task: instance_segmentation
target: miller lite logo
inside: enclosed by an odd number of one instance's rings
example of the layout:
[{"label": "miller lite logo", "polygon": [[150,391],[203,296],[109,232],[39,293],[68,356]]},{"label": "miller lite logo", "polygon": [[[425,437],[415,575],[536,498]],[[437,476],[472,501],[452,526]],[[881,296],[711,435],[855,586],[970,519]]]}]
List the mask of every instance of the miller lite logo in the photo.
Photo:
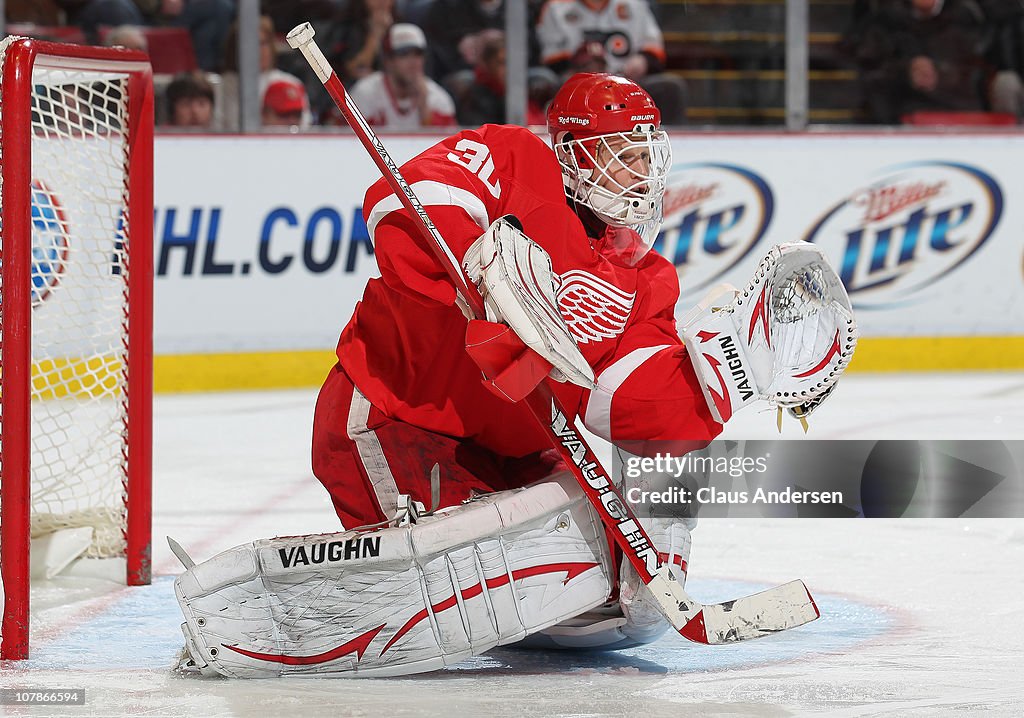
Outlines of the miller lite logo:
[{"label": "miller lite logo", "polygon": [[805,239],[823,247],[837,269],[855,307],[861,309],[883,308],[897,302],[913,301],[913,295],[934,284],[955,270],[975,254],[993,233],[1001,218],[1003,209],[1002,191],[995,179],[978,168],[959,163],[936,161],[921,161],[885,168],[871,184],[859,186],[825,213],[809,230]]},{"label": "miller lite logo", "polygon": [[774,212],[774,198],[771,188],[761,176],[746,168],[722,163],[697,162],[678,165],[667,181],[663,204],[664,223],[653,248],[677,266],[681,280],[681,297],[692,296],[721,281],[722,277],[746,257],[767,231]]},{"label": "miller lite logo", "polygon": [[60,282],[65,270],[69,251],[69,229],[62,205],[57,196],[40,180],[33,180],[31,184],[31,209],[32,231],[31,262],[31,307],[36,307],[48,298]]}]

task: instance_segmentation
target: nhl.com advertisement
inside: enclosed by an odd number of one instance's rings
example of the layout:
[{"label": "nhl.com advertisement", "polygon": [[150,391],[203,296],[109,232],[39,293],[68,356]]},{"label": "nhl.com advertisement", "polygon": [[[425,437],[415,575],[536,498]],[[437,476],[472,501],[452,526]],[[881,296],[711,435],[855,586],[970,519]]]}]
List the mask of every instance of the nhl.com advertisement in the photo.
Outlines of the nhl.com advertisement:
[{"label": "nhl.com advertisement", "polygon": [[[863,338],[904,336],[927,337],[1018,335],[1024,323],[1024,257],[1019,210],[1024,184],[1012,160],[1019,138],[866,136],[826,137],[680,135],[673,137],[674,163],[664,198],[664,221],[654,248],[677,265],[680,281],[679,316],[719,283],[742,287],[772,244],[805,240],[823,248],[849,293]],[[154,227],[156,286],[156,353],[316,349],[329,346],[377,266],[361,206],[364,191],[378,176],[355,139],[334,135],[319,137],[158,137]],[[44,293],[61,266],[63,227],[76,221],[59,178],[35,177],[33,218],[38,234],[36,291]],[[399,162],[412,157],[438,138],[402,136],[388,139],[389,149]],[[326,322],[303,309],[314,303],[337,311],[337,323]],[[110,217],[113,232],[119,232],[120,217]]]}]

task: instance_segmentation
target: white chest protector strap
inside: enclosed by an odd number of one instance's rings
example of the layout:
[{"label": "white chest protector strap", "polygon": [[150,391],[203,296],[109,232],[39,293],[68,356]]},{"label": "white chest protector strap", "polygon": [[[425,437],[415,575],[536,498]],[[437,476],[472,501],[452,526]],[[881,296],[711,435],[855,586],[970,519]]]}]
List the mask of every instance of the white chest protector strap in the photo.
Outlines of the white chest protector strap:
[{"label": "white chest protector strap", "polygon": [[186,570],[175,582],[175,591],[185,617],[186,663],[204,672],[236,677],[268,677],[298,675],[400,675],[439,669],[564,620],[606,602],[610,592],[608,549],[600,522],[567,473],[523,489],[497,493],[422,519],[418,524],[396,528],[263,540],[231,549]]},{"label": "white chest protector strap", "polygon": [[760,398],[789,409],[796,417],[804,417],[828,396],[853,355],[858,333],[849,298],[842,283],[820,248],[804,241],[773,246],[744,290],[714,291],[684,319],[682,335],[713,417],[720,422],[727,421],[736,410]]}]

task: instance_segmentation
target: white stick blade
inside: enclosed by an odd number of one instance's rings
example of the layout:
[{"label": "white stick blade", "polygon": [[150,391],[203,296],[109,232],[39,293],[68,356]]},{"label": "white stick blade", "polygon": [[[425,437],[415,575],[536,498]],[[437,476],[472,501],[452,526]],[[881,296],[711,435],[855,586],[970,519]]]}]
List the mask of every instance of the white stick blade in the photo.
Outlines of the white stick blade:
[{"label": "white stick blade", "polygon": [[[701,617],[703,626],[704,642],[714,645],[737,642],[770,635],[811,622],[821,615],[802,580],[795,580],[786,584],[730,602],[704,606]],[[692,640],[698,632],[695,627],[690,627],[689,634],[680,632]]]}]

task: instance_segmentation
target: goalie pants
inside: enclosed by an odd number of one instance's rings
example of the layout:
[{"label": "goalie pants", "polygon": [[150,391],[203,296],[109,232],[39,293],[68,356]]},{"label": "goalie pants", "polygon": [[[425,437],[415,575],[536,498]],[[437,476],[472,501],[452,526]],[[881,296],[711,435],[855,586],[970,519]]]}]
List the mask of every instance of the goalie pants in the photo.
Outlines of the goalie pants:
[{"label": "goalie pants", "polygon": [[399,507],[399,495],[407,495],[431,509],[431,468],[438,463],[440,471],[440,507],[456,505],[476,493],[487,493],[521,487],[550,475],[560,469],[559,455],[552,450],[517,458],[501,456],[471,441],[438,434],[388,417],[365,398],[340,366],[336,365],[320,390],[314,417],[312,452],[313,472],[328,491],[343,526],[350,529],[391,519]]}]

